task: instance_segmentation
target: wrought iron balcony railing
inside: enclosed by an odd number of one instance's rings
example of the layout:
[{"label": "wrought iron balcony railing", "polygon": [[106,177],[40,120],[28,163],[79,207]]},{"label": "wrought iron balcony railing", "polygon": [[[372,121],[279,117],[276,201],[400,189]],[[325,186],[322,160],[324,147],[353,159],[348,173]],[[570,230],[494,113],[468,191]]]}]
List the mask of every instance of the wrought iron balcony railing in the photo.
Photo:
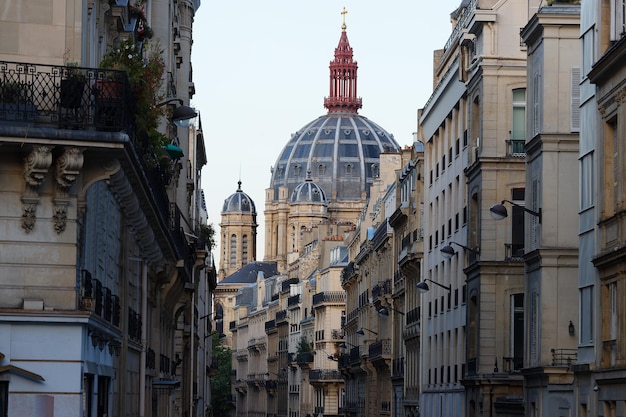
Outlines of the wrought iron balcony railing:
[{"label": "wrought iron balcony railing", "polygon": [[134,109],[132,95],[127,75],[124,71],[104,69],[45,65],[40,64],[0,61],[0,123],[18,126],[22,125],[63,129],[76,129],[98,131],[130,131]]},{"label": "wrought iron balcony railing", "polygon": [[511,139],[506,141],[507,145],[507,156],[525,158],[526,154],[524,149],[525,141],[524,139]]}]

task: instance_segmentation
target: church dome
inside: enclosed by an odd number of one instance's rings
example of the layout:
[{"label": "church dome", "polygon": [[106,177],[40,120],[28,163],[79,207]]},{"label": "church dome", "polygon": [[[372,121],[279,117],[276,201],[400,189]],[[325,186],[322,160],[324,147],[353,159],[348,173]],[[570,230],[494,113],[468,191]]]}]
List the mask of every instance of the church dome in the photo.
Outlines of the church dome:
[{"label": "church dome", "polygon": [[326,197],[324,192],[308,175],[306,181],[296,186],[291,195],[291,204],[317,204],[326,205],[327,203]]},{"label": "church dome", "polygon": [[238,188],[236,192],[227,198],[225,199],[223,207],[221,214],[248,213],[256,215],[256,210],[255,205],[253,201],[247,194],[242,191],[241,186],[241,180],[238,183]]},{"label": "church dome", "polygon": [[328,109],[328,113],[310,122],[294,134],[281,152],[272,169],[270,188],[274,190],[274,195],[279,196],[279,187],[286,186],[291,195],[303,182],[309,171],[312,180],[322,189],[327,197],[334,201],[360,201],[364,192],[368,196],[370,186],[379,174],[379,157],[381,152],[399,152],[400,148],[393,136],[377,124],[365,117],[358,114],[358,110],[362,105],[362,99],[357,96],[356,82],[357,62],[353,60],[353,52],[348,40],[344,23],[338,47],[335,50],[335,58],[330,64],[330,95],[324,99],[324,106]]}]

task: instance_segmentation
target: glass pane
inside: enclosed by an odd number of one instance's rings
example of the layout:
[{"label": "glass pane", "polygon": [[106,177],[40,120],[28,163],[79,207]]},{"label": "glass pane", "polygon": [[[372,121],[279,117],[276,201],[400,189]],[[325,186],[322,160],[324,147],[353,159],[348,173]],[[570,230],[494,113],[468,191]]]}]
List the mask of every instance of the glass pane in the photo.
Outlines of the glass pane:
[{"label": "glass pane", "polygon": [[513,119],[511,135],[511,139],[516,140],[525,140],[525,107],[513,107]]}]

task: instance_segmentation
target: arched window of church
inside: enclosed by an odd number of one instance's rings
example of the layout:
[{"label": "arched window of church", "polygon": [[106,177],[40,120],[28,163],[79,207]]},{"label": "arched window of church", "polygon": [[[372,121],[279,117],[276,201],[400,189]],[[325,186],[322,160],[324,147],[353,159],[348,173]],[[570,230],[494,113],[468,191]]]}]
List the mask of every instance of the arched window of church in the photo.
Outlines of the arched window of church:
[{"label": "arched window of church", "polygon": [[248,236],[243,234],[242,239],[242,266],[244,266],[248,264]]},{"label": "arched window of church", "polygon": [[351,164],[346,164],[345,168],[346,174],[346,175],[351,176],[353,173],[353,165]]},{"label": "arched window of church", "polygon": [[229,263],[231,268],[235,268],[236,266],[237,250],[237,239],[235,234],[232,234],[230,238],[230,250]]},{"label": "arched window of church", "polygon": [[299,165],[294,165],[294,173],[295,177],[300,177],[302,174],[302,167]]},{"label": "arched window of church", "polygon": [[318,167],[318,176],[325,175],[326,171],[326,166],[323,164],[319,164]]}]

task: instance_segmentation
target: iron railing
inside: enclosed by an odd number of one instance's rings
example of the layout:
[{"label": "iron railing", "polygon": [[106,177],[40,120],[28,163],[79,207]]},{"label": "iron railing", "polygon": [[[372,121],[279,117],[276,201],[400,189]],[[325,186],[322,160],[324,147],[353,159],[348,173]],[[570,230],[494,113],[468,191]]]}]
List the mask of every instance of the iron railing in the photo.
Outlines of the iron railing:
[{"label": "iron railing", "polygon": [[577,356],[578,350],[576,349],[560,348],[558,349],[551,349],[552,357],[552,366],[571,366],[577,362]]},{"label": "iron railing", "polygon": [[511,139],[506,141],[507,147],[507,156],[512,157],[518,157],[523,158],[527,155],[524,149],[525,141],[524,139],[518,140],[520,139]]},{"label": "iron railing", "polygon": [[123,131],[130,133],[133,121],[134,108],[131,90],[127,75],[124,71],[104,69],[67,66],[58,66],[4,61],[0,61],[0,120],[3,124],[101,131]]}]

